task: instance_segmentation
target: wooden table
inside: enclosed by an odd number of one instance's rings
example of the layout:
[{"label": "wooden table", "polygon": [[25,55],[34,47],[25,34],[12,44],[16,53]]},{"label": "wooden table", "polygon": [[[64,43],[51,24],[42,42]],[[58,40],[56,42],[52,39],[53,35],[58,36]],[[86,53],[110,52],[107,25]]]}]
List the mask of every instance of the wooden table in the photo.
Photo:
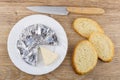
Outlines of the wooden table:
[{"label": "wooden table", "polygon": [[[120,80],[120,0],[0,0],[0,80]],[[106,13],[103,15],[85,15],[69,14],[68,16],[48,15],[54,18],[61,23],[61,24],[64,28],[67,34],[69,42],[69,46],[67,55],[65,59],[61,65],[54,71],[48,74],[40,76],[35,76],[27,74],[21,71],[14,66],[10,59],[8,55],[7,48],[7,41],[8,35],[14,24],[19,20],[26,16],[34,14],[38,14],[39,13],[31,12],[24,7],[32,5],[30,6],[37,5],[54,5],[77,6],[96,7],[100,7],[105,9]],[[71,66],[71,61],[72,53],[77,42],[84,39],[75,32],[72,27],[72,23],[75,18],[79,18],[77,17],[84,17],[91,18],[97,21],[102,27],[105,31],[108,36],[112,39],[115,45],[115,55],[113,61],[109,63],[107,63],[101,62],[99,59],[97,65],[94,70],[89,73],[85,75],[79,75],[74,72]]]}]

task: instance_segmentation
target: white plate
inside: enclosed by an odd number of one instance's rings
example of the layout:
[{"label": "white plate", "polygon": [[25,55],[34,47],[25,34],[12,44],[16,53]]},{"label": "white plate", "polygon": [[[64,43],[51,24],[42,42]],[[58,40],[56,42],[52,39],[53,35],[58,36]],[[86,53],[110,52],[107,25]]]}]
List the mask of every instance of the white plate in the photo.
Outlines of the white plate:
[{"label": "white plate", "polygon": [[[65,32],[63,28],[57,21],[50,17],[43,15],[30,15],[32,16],[28,16],[22,19],[15,24],[10,33],[8,38],[7,47],[9,55],[10,58],[16,67],[20,69],[20,70],[29,74],[36,75],[40,75],[48,73],[54,70],[58,67],[60,66],[60,65],[63,61],[67,53],[68,43],[67,37]],[[59,46],[54,47],[46,46],[45,47],[49,48],[59,55],[59,58],[52,64],[48,66],[45,66],[42,60],[41,58],[37,66],[35,67],[28,64],[22,60],[21,55],[19,55],[19,52],[16,46],[16,44],[20,34],[21,34],[21,31],[30,25],[34,24],[38,24],[37,23],[43,24],[49,27],[53,30],[55,31],[59,41]]]}]

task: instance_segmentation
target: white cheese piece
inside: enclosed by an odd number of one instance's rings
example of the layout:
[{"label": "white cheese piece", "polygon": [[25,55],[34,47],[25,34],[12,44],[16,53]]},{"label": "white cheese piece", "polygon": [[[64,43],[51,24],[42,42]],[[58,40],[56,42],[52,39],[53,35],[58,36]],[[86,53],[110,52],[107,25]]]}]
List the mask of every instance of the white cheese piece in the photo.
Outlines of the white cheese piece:
[{"label": "white cheese piece", "polygon": [[46,65],[50,65],[51,64],[58,58],[58,54],[54,53],[51,51],[43,47],[40,47],[41,52],[43,59],[44,64]]}]

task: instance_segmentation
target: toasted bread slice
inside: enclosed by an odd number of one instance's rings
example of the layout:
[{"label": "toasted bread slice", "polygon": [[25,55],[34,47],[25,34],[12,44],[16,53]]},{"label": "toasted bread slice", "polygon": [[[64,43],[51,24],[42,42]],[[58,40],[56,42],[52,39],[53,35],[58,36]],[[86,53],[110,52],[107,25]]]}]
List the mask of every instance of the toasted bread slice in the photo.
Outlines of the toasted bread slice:
[{"label": "toasted bread slice", "polygon": [[90,34],[92,34],[94,32],[99,32],[104,33],[104,32],[101,28],[99,24],[95,21],[91,19],[85,18],[78,18],[73,22],[73,26],[74,30],[84,37],[89,38]]},{"label": "toasted bread slice", "polygon": [[108,38],[105,34],[99,33],[95,33],[91,34],[91,35],[89,39],[89,40],[93,45],[95,48],[99,58],[104,61],[108,62],[112,60],[114,53],[114,46],[112,42],[109,37]]},{"label": "toasted bread slice", "polygon": [[75,48],[73,55],[72,61],[73,65],[73,69],[74,68],[76,73],[80,74],[84,74],[90,71],[96,66],[97,60],[98,59],[97,54],[93,46],[89,41],[85,40],[79,43],[78,44]]}]

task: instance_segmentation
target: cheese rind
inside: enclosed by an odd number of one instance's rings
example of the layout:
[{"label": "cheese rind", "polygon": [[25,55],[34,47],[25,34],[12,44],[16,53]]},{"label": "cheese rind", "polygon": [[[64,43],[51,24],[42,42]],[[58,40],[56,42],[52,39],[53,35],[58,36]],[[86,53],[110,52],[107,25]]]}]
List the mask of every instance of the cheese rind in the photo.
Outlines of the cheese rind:
[{"label": "cheese rind", "polygon": [[44,64],[46,65],[50,65],[51,64],[55,61],[56,61],[57,57],[58,59],[58,54],[54,53],[48,49],[44,48],[45,47],[40,47],[41,52],[43,59]]}]

